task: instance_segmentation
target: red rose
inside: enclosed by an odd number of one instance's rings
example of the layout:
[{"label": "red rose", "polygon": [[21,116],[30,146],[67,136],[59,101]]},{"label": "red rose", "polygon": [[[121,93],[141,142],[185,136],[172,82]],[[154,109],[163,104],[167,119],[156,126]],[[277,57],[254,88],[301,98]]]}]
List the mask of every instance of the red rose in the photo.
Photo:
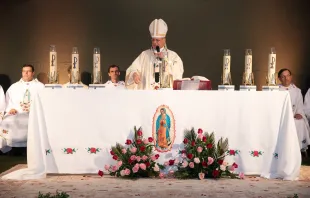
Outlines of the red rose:
[{"label": "red rose", "polygon": [[218,160],[218,164],[221,165],[223,164],[223,160]]},{"label": "red rose", "polygon": [[130,164],[134,161],[129,158],[128,161],[129,165]]},{"label": "red rose", "polygon": [[96,148],[90,148],[90,152],[92,153],[96,153]]},{"label": "red rose", "polygon": [[141,139],[137,139],[136,143],[139,144],[143,143],[142,142],[142,140]]},{"label": "red rose", "polygon": [[259,152],[258,151],[254,151],[253,154],[255,156],[259,156]]},{"label": "red rose", "polygon": [[67,148],[66,152],[67,150],[67,154],[72,154],[73,152],[74,151],[70,148]]},{"label": "red rose", "polygon": [[151,137],[149,137],[148,140],[150,143],[153,142],[153,138]]},{"label": "red rose", "polygon": [[198,134],[202,134],[203,132],[203,131],[200,127],[198,130]]},{"label": "red rose", "polygon": [[155,157],[157,160],[159,158],[159,154],[156,154]]},{"label": "red rose", "polygon": [[174,165],[175,160],[169,160],[169,164],[170,166]]},{"label": "red rose", "polygon": [[116,160],[119,158],[115,155],[113,155],[113,159]]},{"label": "red rose", "polygon": [[231,165],[235,168],[238,168],[238,165],[235,163],[234,163]]},{"label": "red rose", "polygon": [[195,146],[195,141],[192,141],[191,144],[193,146]]},{"label": "red rose", "polygon": [[193,154],[189,153],[188,152],[187,156],[190,160],[191,159],[193,158]]},{"label": "red rose", "polygon": [[125,144],[128,145],[132,144],[132,141],[129,139],[127,139]]},{"label": "red rose", "polygon": [[211,144],[207,144],[207,148],[209,148],[209,149],[213,147],[214,146],[210,143]]},{"label": "red rose", "polygon": [[188,143],[188,139],[185,138],[183,141],[184,144],[187,144]]},{"label": "red rose", "polygon": [[207,167],[207,162],[203,161],[202,164],[203,167]]},{"label": "red rose", "polygon": [[187,150],[182,150],[181,152],[182,154],[187,152],[185,151]]},{"label": "red rose", "polygon": [[115,154],[111,149],[110,153],[111,155],[115,155]]},{"label": "red rose", "polygon": [[141,146],[140,149],[141,152],[144,152],[146,148],[143,146]]},{"label": "red rose", "polygon": [[207,138],[204,136],[203,135],[202,141],[205,142],[207,141]]},{"label": "red rose", "polygon": [[219,171],[217,170],[213,170],[212,174],[214,178],[217,178],[219,175]]},{"label": "red rose", "polygon": [[103,171],[99,170],[98,173],[98,175],[102,177],[104,175]]},{"label": "red rose", "polygon": [[230,150],[229,153],[231,155],[235,155],[235,151],[234,150]]},{"label": "red rose", "polygon": [[149,167],[150,166],[150,162],[146,161],[148,162],[145,162],[146,167]]},{"label": "red rose", "polygon": [[140,130],[138,130],[137,133],[138,136],[142,136],[142,131]]}]

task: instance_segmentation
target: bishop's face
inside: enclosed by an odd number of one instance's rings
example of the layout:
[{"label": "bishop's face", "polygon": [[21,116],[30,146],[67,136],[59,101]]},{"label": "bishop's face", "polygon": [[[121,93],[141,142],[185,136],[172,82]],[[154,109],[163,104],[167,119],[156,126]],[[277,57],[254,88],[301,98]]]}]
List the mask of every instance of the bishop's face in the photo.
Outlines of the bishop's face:
[{"label": "bishop's face", "polygon": [[160,48],[164,47],[166,43],[166,39],[164,38],[152,38],[152,48],[155,49],[156,49],[156,46],[159,46]]},{"label": "bishop's face", "polygon": [[282,85],[286,87],[287,87],[291,84],[292,80],[292,76],[288,70],[287,70],[283,72],[282,73],[280,77],[279,76],[279,80],[280,80]]},{"label": "bishop's face", "polygon": [[22,68],[22,77],[23,81],[28,82],[33,80],[34,72],[33,72],[31,67],[26,67],[28,66]]}]

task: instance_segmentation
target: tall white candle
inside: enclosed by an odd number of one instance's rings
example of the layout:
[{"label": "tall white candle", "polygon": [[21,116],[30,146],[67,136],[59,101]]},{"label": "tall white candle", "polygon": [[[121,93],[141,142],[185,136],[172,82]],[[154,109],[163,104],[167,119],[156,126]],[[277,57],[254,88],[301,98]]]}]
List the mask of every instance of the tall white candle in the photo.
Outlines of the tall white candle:
[{"label": "tall white candle", "polygon": [[74,74],[78,74],[76,73],[79,72],[79,56],[77,47],[73,47],[72,54],[72,71]]},{"label": "tall white candle", "polygon": [[100,49],[98,48],[94,48],[93,61],[93,70],[94,74],[98,74],[96,73],[100,72],[101,63],[100,54]]},{"label": "tall white candle", "polygon": [[247,76],[251,74],[252,72],[252,50],[250,49],[246,49],[245,58],[245,72]]},{"label": "tall white candle", "polygon": [[275,48],[271,48],[271,51],[269,55],[268,62],[268,75],[274,75],[276,70],[276,53]]},{"label": "tall white candle", "polygon": [[224,84],[229,83],[229,79],[230,67],[231,60],[230,51],[231,50],[227,49],[225,51],[224,49],[223,64],[223,82]]},{"label": "tall white candle", "polygon": [[55,45],[50,45],[50,51],[49,55],[50,59],[50,76],[56,77],[54,75],[58,74],[57,73],[57,54]]}]

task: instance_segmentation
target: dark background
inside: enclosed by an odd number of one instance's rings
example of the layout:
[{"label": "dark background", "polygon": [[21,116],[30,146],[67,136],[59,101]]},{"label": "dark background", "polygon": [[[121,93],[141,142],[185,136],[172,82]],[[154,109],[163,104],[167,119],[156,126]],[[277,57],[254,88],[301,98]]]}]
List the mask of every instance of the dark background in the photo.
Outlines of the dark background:
[{"label": "dark background", "polygon": [[310,87],[310,74],[309,70],[310,52],[310,38],[309,29],[310,25],[309,6],[308,0],[163,0],[150,1],[145,0],[4,0],[0,0],[0,83],[6,90],[10,84],[20,79],[21,73],[21,66],[25,63],[34,64],[37,75],[41,81],[46,82],[46,74],[49,69],[49,45],[56,45],[58,56],[58,65],[60,76],[60,83],[68,82],[66,70],[71,63],[71,55],[72,47],[78,47],[80,56],[80,68],[83,82],[89,84],[92,70],[92,55],[94,47],[100,47],[101,53],[101,69],[105,73],[103,81],[107,80],[107,67],[112,64],[120,65],[123,79],[127,68],[142,51],[150,47],[151,41],[148,29],[150,22],[156,18],[163,18],[168,25],[167,42],[168,48],[178,53],[184,63],[184,77],[190,77],[194,75],[204,76],[212,80],[213,88],[216,90],[221,78],[223,49],[230,49],[232,57],[231,71],[233,83],[238,87],[241,83],[244,66],[244,52],[247,47],[253,50],[253,68],[256,84],[259,90],[264,83],[267,70],[268,54],[271,47],[275,47],[277,51],[277,70],[284,67],[291,69],[294,75],[295,84],[302,89],[303,93]]}]

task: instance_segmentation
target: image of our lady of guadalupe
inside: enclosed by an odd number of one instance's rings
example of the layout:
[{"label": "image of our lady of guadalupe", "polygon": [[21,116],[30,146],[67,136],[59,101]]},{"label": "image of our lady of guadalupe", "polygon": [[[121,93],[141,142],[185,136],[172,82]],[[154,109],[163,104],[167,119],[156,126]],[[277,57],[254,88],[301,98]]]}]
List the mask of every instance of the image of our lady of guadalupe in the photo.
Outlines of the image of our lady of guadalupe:
[{"label": "image of our lady of guadalupe", "polygon": [[171,123],[170,116],[166,114],[166,110],[165,108],[161,108],[160,110],[160,114],[157,119],[156,122],[156,147],[162,150],[168,149],[171,143],[170,136],[170,131]]}]

